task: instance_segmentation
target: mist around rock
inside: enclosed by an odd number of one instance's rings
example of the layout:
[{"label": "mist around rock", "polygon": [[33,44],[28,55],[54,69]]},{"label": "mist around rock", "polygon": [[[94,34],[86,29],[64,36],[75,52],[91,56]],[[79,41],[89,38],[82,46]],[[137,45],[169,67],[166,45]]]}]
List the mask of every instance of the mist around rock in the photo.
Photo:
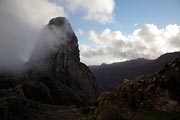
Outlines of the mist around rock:
[{"label": "mist around rock", "polygon": [[[71,36],[75,34],[74,33],[72,29],[70,24],[64,19],[66,18],[60,17],[59,16],[60,23],[52,23],[54,22],[53,19],[49,22],[48,26],[44,26],[37,40],[36,44],[29,57],[29,61],[27,62],[29,66],[27,67],[29,67],[32,65],[38,65],[40,69],[44,69],[40,67],[46,67],[46,65],[45,61],[46,57],[53,53],[57,53],[58,52],[62,53],[66,51],[64,48],[64,47],[68,45],[68,43],[72,40]],[[59,22],[58,20],[56,21],[55,19],[55,22]],[[39,65],[42,64],[41,66]],[[62,22],[61,20],[62,18]]]},{"label": "mist around rock", "polygon": [[[22,2],[15,0],[14,1],[8,0],[1,0],[0,3],[0,59],[0,69],[8,71],[15,72],[20,71],[24,69],[24,64],[28,62],[31,54],[37,43],[38,42],[45,42],[41,40],[40,39],[48,37],[47,29],[46,31],[45,29],[45,25],[49,23],[48,22],[53,16],[57,16],[57,13],[61,14],[62,16],[66,16],[65,15],[60,8],[51,3],[47,2],[43,0],[37,2],[37,6],[34,6],[33,2]],[[52,41],[46,41],[47,44],[53,44],[51,45],[57,44],[55,40],[55,37],[54,39],[52,38]],[[43,11],[48,5],[49,9],[49,13],[52,13],[47,15],[46,11]],[[38,5],[39,7],[41,4],[42,10],[42,11],[39,11]],[[43,30],[47,32],[44,34]],[[37,12],[33,12],[33,10],[35,11]],[[58,33],[54,33],[54,35],[56,34]],[[40,44],[44,44],[46,43],[42,43]],[[57,8],[59,9],[54,9]]]},{"label": "mist around rock", "polygon": [[[7,16],[11,18],[8,18],[1,15],[3,17],[2,18],[0,22],[0,51],[0,67],[1,71],[6,70],[11,72],[15,72],[20,71],[25,69],[25,64],[28,63],[32,52],[34,52],[38,58],[39,59],[43,56],[52,52],[57,52],[62,46],[63,45],[67,44],[69,32],[70,33],[72,34],[72,29],[67,27],[69,25],[63,25],[63,27],[59,28],[55,26],[51,26],[50,30],[48,26],[41,27],[43,28],[41,29],[36,29],[32,28],[22,21],[17,19],[13,16]],[[0,11],[0,15],[2,11]],[[69,23],[64,23],[67,24]]]},{"label": "mist around rock", "polygon": [[[94,76],[86,65],[80,62],[78,40],[70,24],[66,18],[62,17],[57,17],[50,20],[48,24],[44,27],[38,41],[36,45],[32,51],[28,61],[24,65],[25,69],[17,74],[12,74],[12,70],[9,74],[0,73],[0,100],[4,101],[0,105],[0,111],[6,109],[10,110],[8,120],[14,119],[18,119],[17,117],[24,118],[23,114],[28,115],[32,112],[25,113],[25,111],[31,109],[32,106],[28,106],[26,103],[29,102],[33,105],[36,104],[40,105],[43,104],[62,106],[63,105],[85,106],[92,103],[99,93],[99,88],[97,84]],[[17,105],[20,107],[13,111],[12,107]],[[0,112],[0,117],[1,115],[8,116]],[[41,107],[36,109],[40,112]],[[15,112],[17,110],[22,111],[19,113]],[[27,108],[24,109],[22,108],[27,105]],[[10,103],[9,100],[13,102],[14,103]],[[21,104],[21,102],[25,103],[26,104]]]}]

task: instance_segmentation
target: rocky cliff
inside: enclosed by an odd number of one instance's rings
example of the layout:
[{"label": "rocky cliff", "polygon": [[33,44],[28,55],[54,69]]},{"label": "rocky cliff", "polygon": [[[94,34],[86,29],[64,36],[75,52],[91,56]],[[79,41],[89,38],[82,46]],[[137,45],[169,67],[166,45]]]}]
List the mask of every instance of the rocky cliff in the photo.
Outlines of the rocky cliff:
[{"label": "rocky cliff", "polygon": [[[24,91],[28,94],[32,92],[37,94],[37,90],[28,89],[33,87],[35,84],[37,88],[44,87],[45,91],[48,91],[49,97],[44,97],[38,99],[43,102],[46,98],[50,99],[46,101],[52,100],[54,103],[61,104],[85,104],[90,102],[97,96],[98,92],[98,87],[96,83],[95,78],[91,72],[86,65],[80,62],[78,44],[78,40],[69,23],[67,19],[62,17],[58,17],[49,21],[48,25],[44,27],[41,37],[31,55],[30,60],[28,64],[29,68],[27,78],[27,80],[24,85]],[[30,98],[35,99],[39,96],[39,94],[35,96],[29,95]]]}]

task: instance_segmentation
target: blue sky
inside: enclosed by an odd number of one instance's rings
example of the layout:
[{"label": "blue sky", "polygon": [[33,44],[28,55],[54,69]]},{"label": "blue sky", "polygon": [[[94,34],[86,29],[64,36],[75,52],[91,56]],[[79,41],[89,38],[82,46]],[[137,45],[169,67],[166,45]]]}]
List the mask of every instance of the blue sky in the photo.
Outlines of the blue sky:
[{"label": "blue sky", "polygon": [[[176,24],[180,25],[180,1],[178,0],[115,0],[115,8],[113,12],[113,16],[114,20],[112,23],[109,23],[103,24],[96,21],[88,21],[83,19],[83,14],[85,14],[81,11],[72,14],[70,13],[68,17],[75,31],[78,31],[78,29],[87,30],[85,31],[92,29],[96,31],[98,33],[102,32],[105,28],[109,28],[114,31],[115,30],[120,30],[123,34],[127,35],[132,34],[133,31],[138,28],[143,26],[145,24],[154,24],[158,26],[158,28],[162,28],[170,24]],[[85,38],[78,40],[83,43],[87,42]]]},{"label": "blue sky", "polygon": [[150,23],[156,24],[159,27],[164,27],[169,24],[179,24],[180,22],[180,1],[178,0],[132,0],[116,0],[115,18],[115,20],[120,26],[120,30],[124,31],[125,34],[129,34],[132,33],[135,28],[135,26],[133,25],[137,24],[136,28],[137,27],[141,27],[145,24]]}]

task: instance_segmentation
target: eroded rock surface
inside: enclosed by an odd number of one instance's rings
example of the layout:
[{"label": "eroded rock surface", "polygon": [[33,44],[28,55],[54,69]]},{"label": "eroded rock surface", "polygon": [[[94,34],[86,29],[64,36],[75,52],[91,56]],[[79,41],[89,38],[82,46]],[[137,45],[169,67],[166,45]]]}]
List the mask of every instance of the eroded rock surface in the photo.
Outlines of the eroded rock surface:
[{"label": "eroded rock surface", "polygon": [[42,34],[42,38],[38,42],[36,47],[32,53],[29,63],[30,69],[27,74],[29,74],[27,78],[31,81],[37,81],[41,82],[46,85],[49,90],[52,97],[54,103],[59,104],[85,104],[90,102],[97,96],[98,92],[98,87],[96,83],[95,78],[89,69],[86,65],[80,62],[78,44],[78,40],[69,23],[67,19],[62,17],[58,17],[51,20],[47,26],[43,30]]}]

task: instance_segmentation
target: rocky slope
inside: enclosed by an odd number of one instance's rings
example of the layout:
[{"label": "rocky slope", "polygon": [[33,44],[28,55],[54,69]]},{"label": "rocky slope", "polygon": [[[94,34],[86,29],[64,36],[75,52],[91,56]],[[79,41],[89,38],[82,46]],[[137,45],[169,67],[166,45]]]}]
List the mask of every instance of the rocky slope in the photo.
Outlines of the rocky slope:
[{"label": "rocky slope", "polygon": [[98,83],[106,90],[111,90],[115,87],[122,83],[124,79],[132,79],[137,76],[144,74],[145,75],[149,75],[162,69],[163,69],[165,64],[175,59],[176,58],[180,58],[180,52],[175,52],[173,53],[167,53],[154,60],[149,60],[142,58],[137,59],[128,61],[115,63],[111,64],[103,64],[99,66],[90,66],[91,71],[92,71],[96,78]]},{"label": "rocky slope", "polygon": [[[61,115],[64,115],[65,111],[62,114],[57,115],[59,110],[60,111],[64,111],[58,107],[55,111],[51,110],[45,105],[45,108],[41,108],[42,104],[48,104],[51,106],[52,104],[61,105],[73,105],[78,106],[90,104],[94,100],[98,94],[99,89],[96,83],[95,78],[89,69],[86,65],[80,62],[78,44],[78,40],[75,34],[72,29],[70,24],[66,18],[62,17],[58,17],[49,21],[48,25],[44,27],[40,39],[31,54],[29,62],[26,65],[26,69],[22,72],[17,74],[5,73],[0,74],[0,117],[3,120],[23,120],[34,116],[30,116],[31,110],[33,115],[41,117],[38,114],[38,112],[42,112],[42,120],[48,118],[44,115],[49,111],[56,115],[50,116],[56,118],[54,117],[58,116],[57,119],[59,119]],[[70,110],[68,115],[72,109],[66,108]],[[37,118],[31,118],[34,119],[39,119]]]},{"label": "rocky slope", "polygon": [[[105,92],[100,95],[94,104],[94,107],[92,107],[93,114],[99,115],[105,106],[115,106],[119,108],[122,113],[124,112],[130,115],[127,116],[132,116],[132,113],[141,113],[145,111],[151,111],[155,112],[173,114],[179,112],[180,112],[180,64],[180,60],[179,58],[166,65],[164,69],[160,71],[149,77],[144,76],[140,76],[136,78],[133,80],[126,80],[120,85],[111,92]],[[136,114],[134,114],[132,119],[131,120],[135,119]]]}]

